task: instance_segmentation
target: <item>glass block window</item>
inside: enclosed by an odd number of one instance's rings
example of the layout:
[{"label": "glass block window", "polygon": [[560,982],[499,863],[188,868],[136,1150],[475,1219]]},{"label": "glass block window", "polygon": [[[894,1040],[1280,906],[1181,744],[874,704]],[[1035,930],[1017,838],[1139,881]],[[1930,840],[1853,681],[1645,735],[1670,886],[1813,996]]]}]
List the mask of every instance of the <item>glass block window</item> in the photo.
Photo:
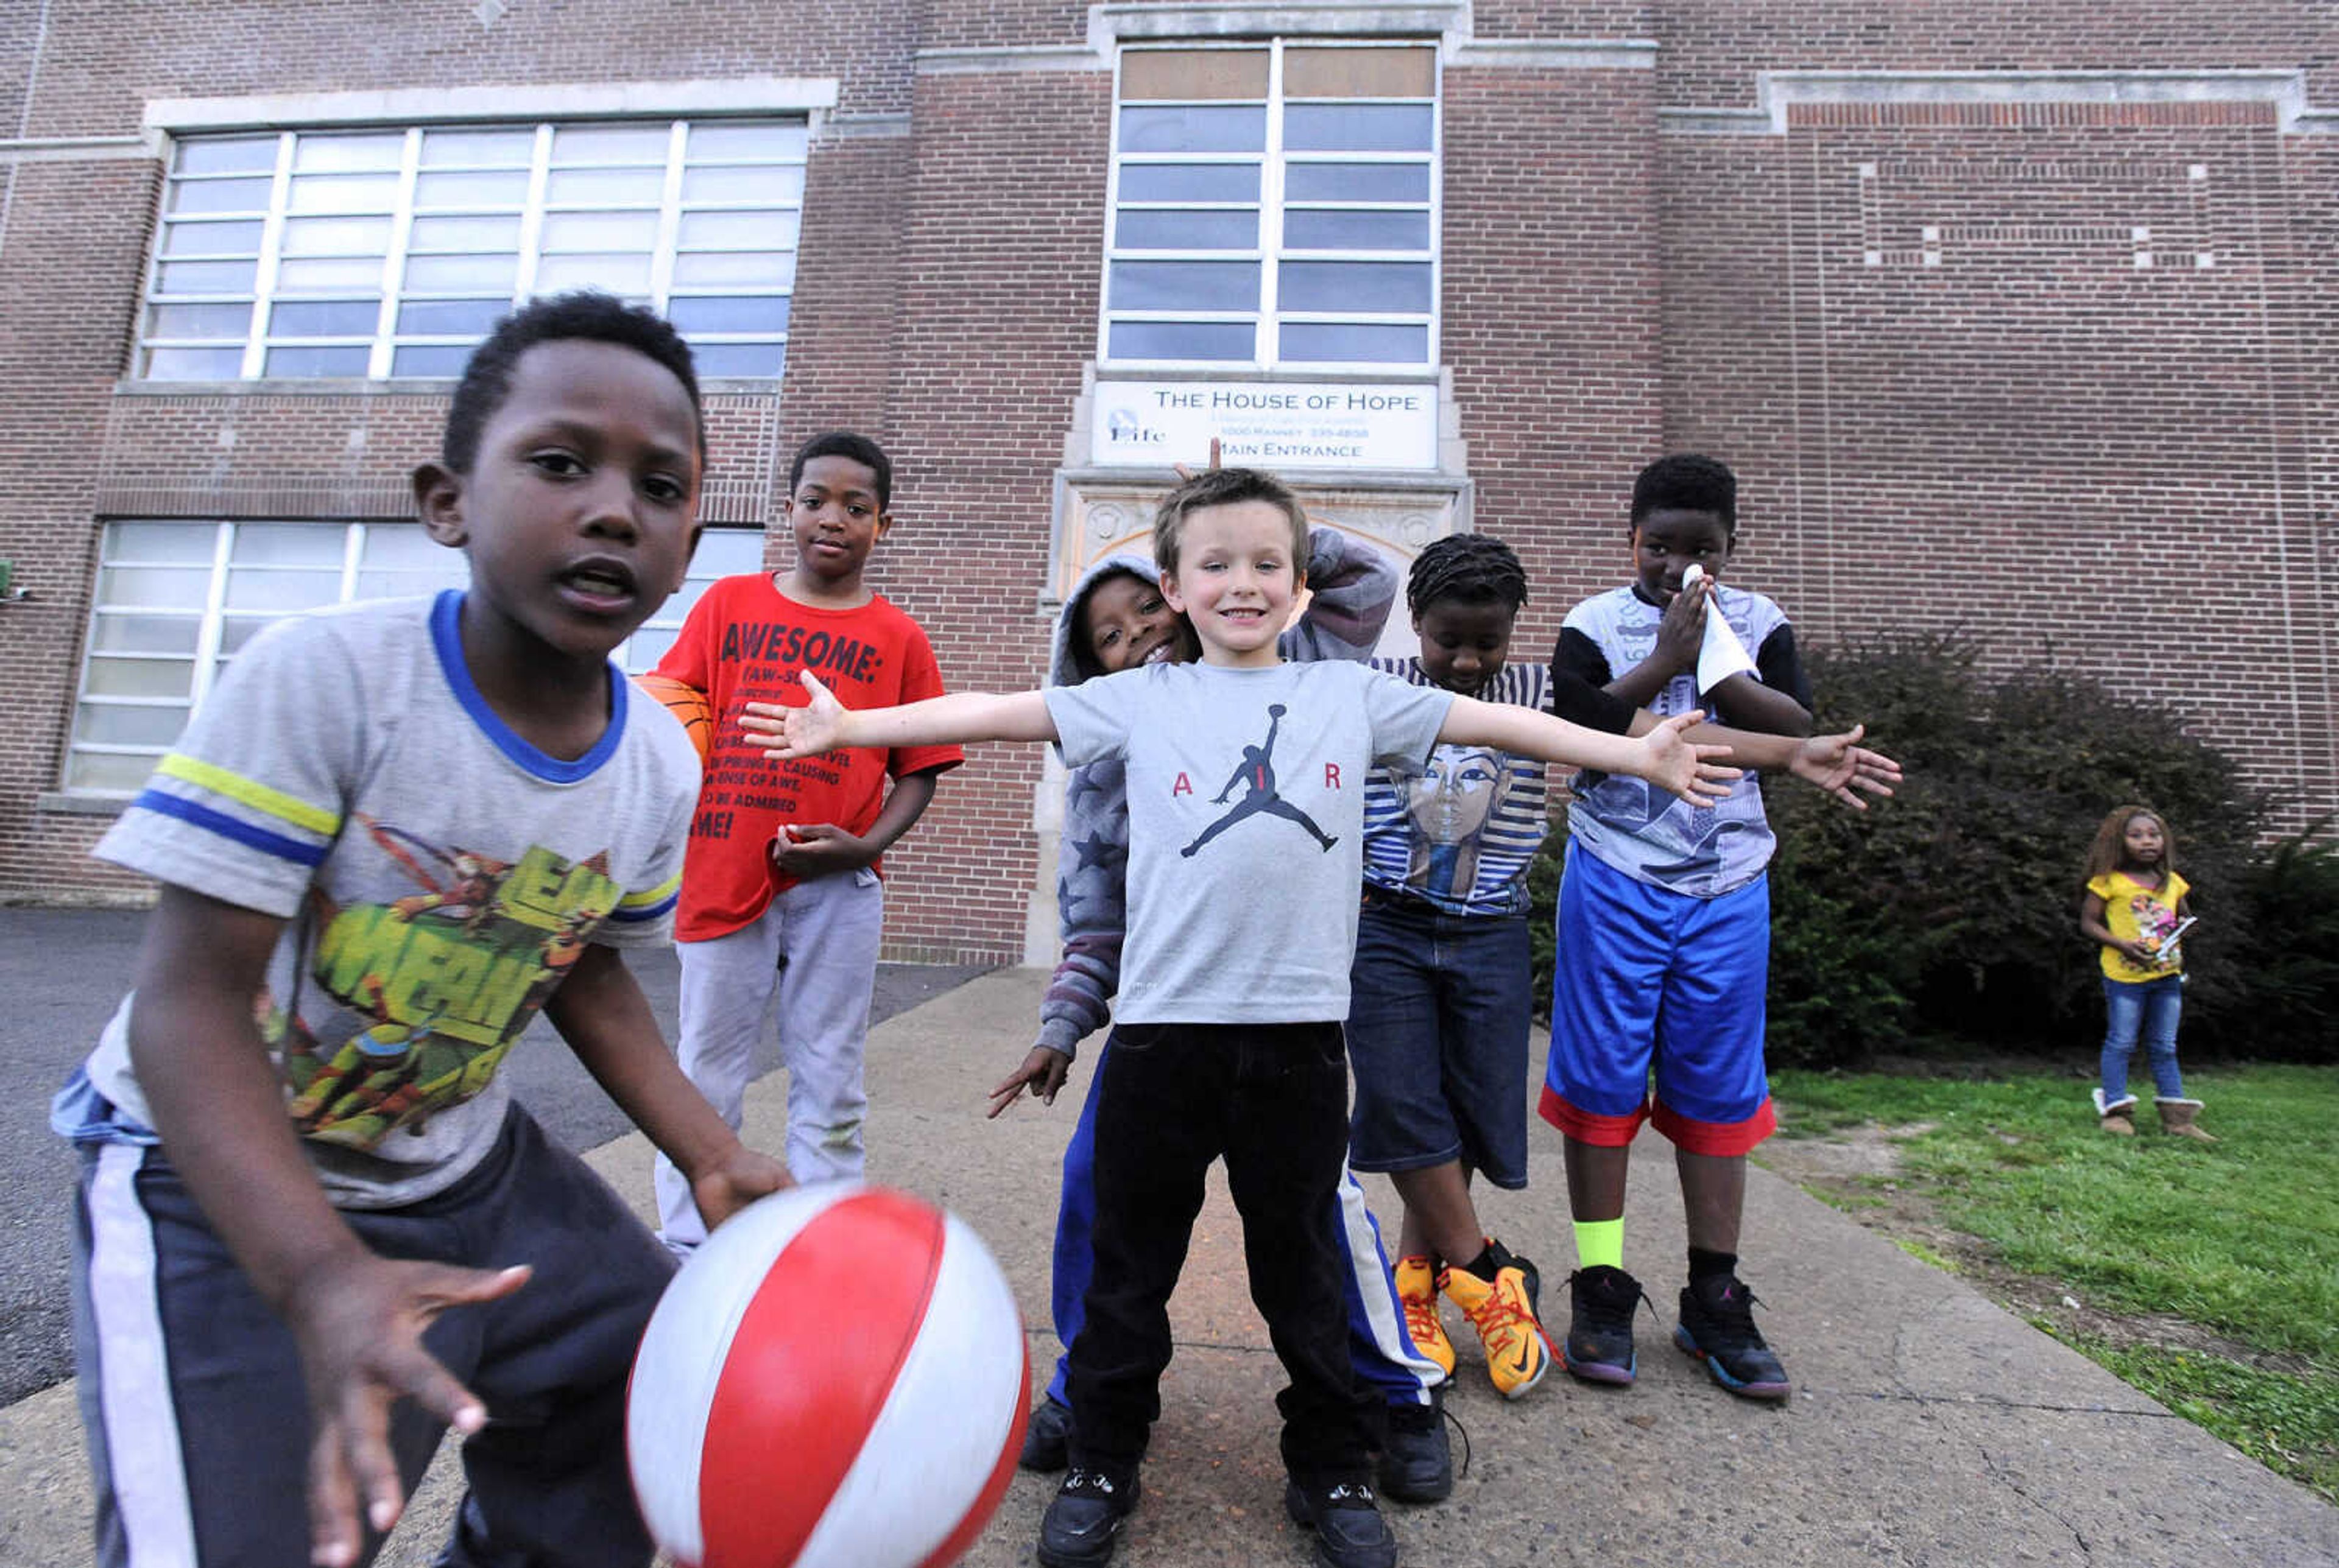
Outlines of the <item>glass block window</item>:
[{"label": "glass block window", "polygon": [[663,311],[692,343],[703,377],[777,377],[782,368],[796,259],[808,130],[802,121],[722,121],[385,129],[187,137],[177,142],[164,191],[136,373],[153,380],[340,377],[452,378],[496,318],[528,297],[593,286]]},{"label": "glass block window", "polygon": [[1438,135],[1436,51],[1431,45],[1274,42],[1222,46],[1130,47],[1120,55],[1102,330],[1105,361],[1304,370],[1354,368],[1420,370],[1436,363]]},{"label": "glass block window", "polygon": [[[116,521],[107,525],[64,782],[68,790],[134,793],[181,735],[192,713],[240,648],[268,623],[316,608],[363,599],[423,595],[469,581],[465,556],[431,541],[417,523],[287,521]],[[691,606],[716,577],[761,570],[765,536],[760,529],[708,529],[693,558],[686,585],[617,650],[617,658],[631,674],[648,670],[669,646]]]}]

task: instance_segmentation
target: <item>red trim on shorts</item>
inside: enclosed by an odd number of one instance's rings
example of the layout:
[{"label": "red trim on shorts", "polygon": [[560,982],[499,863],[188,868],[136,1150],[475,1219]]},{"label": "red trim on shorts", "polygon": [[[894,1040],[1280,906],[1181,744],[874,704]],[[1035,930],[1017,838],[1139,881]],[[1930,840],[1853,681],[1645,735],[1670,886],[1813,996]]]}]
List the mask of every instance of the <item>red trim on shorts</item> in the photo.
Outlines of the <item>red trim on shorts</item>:
[{"label": "red trim on shorts", "polygon": [[1770,1136],[1778,1127],[1772,1100],[1767,1096],[1752,1116],[1738,1123],[1714,1123],[1689,1118],[1659,1102],[1650,1118],[1658,1131],[1683,1150],[1698,1155],[1732,1156],[1744,1155]]},{"label": "red trim on shorts", "polygon": [[1604,1147],[1623,1147],[1629,1145],[1651,1113],[1646,1104],[1630,1115],[1610,1116],[1586,1110],[1571,1103],[1547,1084],[1544,1087],[1538,1109],[1541,1116],[1568,1138],[1584,1144]]}]

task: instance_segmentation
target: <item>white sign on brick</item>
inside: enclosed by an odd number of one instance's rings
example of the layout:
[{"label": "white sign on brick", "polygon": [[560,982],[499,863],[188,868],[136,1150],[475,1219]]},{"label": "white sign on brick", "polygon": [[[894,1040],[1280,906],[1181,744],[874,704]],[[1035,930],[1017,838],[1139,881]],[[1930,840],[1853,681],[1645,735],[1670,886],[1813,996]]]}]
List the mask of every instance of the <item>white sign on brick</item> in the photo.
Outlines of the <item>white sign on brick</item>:
[{"label": "white sign on brick", "polygon": [[1091,460],[1100,465],[1162,468],[1178,462],[1200,467],[1213,437],[1219,439],[1224,464],[1284,469],[1436,469],[1437,389],[1426,383],[1117,381],[1099,381],[1091,403]]}]

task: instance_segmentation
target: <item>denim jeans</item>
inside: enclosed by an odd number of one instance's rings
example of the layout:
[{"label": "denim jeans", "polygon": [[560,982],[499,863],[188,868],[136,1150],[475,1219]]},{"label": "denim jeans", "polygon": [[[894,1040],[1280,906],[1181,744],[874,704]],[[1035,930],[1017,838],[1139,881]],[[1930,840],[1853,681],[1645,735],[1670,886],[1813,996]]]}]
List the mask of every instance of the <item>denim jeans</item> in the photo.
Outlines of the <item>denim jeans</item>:
[{"label": "denim jeans", "polygon": [[2182,975],[2173,974],[2138,983],[2104,979],[2107,1020],[2100,1062],[2101,1088],[2107,1105],[2126,1098],[2128,1065],[2141,1033],[2159,1099],[2183,1099],[2182,1079],[2177,1061],[2176,1041],[2182,1004]]},{"label": "denim jeans", "polygon": [[1525,916],[1453,916],[1420,902],[1367,887],[1360,918],[1347,1037],[1357,1081],[1349,1156],[1354,1169],[1380,1172],[1416,1170],[1458,1159],[1496,1187],[1515,1190],[1527,1185],[1527,1111],[1520,1086],[1526,1077],[1533,1000],[1529,932]]}]

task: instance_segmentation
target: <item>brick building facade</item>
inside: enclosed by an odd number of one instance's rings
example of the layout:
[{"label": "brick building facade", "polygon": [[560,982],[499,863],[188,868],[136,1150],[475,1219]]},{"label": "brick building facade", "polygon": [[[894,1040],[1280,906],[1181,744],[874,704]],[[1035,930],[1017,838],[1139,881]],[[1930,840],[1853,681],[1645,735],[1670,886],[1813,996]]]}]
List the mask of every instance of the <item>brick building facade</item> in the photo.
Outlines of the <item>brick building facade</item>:
[{"label": "brick building facade", "polygon": [[[868,430],[897,457],[897,530],[875,556],[875,582],[927,626],[953,686],[1020,688],[1041,678],[1055,594],[1081,563],[1127,534],[1208,419],[1150,429],[1142,399],[1373,397],[1402,412],[1270,433],[1321,516],[1404,555],[1441,531],[1469,527],[1512,541],[1535,583],[1522,646],[1546,646],[1569,602],[1620,578],[1629,476],[1663,449],[1712,450],[1742,475],[1740,580],[1777,596],[1812,641],[1952,626],[1981,635],[1997,668],[2051,663],[2176,702],[2302,821],[2339,808],[2338,402],[2328,390],[2339,291],[2339,29],[2311,0],[1853,5],[1836,0],[1418,4],[705,3],[654,8],[590,0],[194,0],[164,9],[48,0],[0,11],[0,547],[12,596],[0,608],[0,899],[126,899],[140,890],[84,855],[133,774],[255,616],[400,578],[406,469],[430,451],[473,295],[596,272],[667,307],[711,358],[707,521],[728,530],[717,564],[752,562],[796,440],[837,424]],[[901,956],[1013,959],[1049,947],[1050,780],[1036,747],[979,748],[891,864],[890,950]]]}]

